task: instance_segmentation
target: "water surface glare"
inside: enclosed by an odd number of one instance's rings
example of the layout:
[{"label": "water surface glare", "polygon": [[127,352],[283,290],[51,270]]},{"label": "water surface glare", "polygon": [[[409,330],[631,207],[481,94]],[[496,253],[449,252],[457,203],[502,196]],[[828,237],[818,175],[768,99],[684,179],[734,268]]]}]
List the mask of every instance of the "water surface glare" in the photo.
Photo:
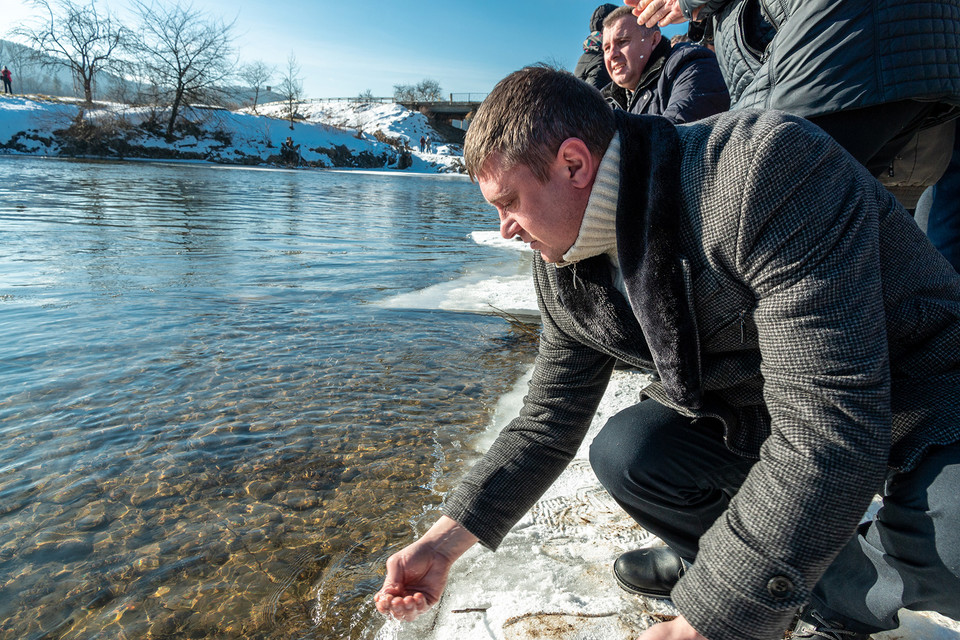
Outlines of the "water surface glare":
[{"label": "water surface glare", "polygon": [[83,162],[0,157],[0,482],[0,640],[116,638],[374,638],[383,621],[370,605],[386,555],[410,541],[433,519],[442,496],[475,454],[468,444],[487,426],[493,406],[533,357],[529,335],[494,316],[380,308],[378,301],[477,272],[518,269],[517,258],[472,243],[469,231],[494,228],[497,219],[474,185],[459,177],[247,170],[172,164]]}]

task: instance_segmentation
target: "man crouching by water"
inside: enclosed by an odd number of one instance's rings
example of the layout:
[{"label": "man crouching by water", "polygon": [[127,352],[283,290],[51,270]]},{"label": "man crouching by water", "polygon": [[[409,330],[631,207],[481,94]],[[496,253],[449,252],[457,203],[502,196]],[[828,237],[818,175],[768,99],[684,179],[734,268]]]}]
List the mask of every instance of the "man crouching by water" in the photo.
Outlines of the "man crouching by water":
[{"label": "man crouching by water", "polygon": [[[610,419],[591,445],[590,460],[602,484],[638,523],[664,540],[668,547],[628,552],[615,561],[614,575],[623,587],[635,593],[672,598],[681,616],[644,631],[642,640],[692,638],[730,640],[782,638],[794,615],[804,609],[791,637],[860,638],[898,625],[897,610],[916,606],[960,619],[960,356],[960,278],[891,195],[821,130],[801,119],[777,112],[734,111],[681,127],[657,117],[613,113],[596,90],[562,72],[534,66],[503,79],[480,107],[466,137],[466,165],[487,200],[498,209],[503,237],[518,236],[535,250],[534,273],[543,327],[535,370],[523,408],[443,506],[444,515],[423,537],[388,560],[386,580],[376,599],[378,610],[409,621],[438,601],[453,562],[476,541],[492,550],[558,476],[579,449],[617,360],[653,372],[656,380],[632,406]],[[872,524],[857,526],[877,491],[884,503]]]}]

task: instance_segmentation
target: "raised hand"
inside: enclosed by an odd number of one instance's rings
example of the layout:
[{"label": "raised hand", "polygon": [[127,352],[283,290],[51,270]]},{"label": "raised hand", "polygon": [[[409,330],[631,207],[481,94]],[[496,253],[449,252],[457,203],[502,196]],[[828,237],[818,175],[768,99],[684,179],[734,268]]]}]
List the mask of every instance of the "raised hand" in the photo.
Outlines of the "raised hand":
[{"label": "raised hand", "polygon": [[637,16],[639,23],[651,28],[658,26],[662,27],[686,21],[679,4],[679,0],[624,0],[626,5],[634,7],[633,13]]}]

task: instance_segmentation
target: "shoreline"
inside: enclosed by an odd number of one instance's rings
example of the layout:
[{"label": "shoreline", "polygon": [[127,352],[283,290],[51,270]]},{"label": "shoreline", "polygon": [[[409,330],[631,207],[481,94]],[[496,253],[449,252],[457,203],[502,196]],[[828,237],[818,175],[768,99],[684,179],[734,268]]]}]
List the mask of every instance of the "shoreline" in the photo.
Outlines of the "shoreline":
[{"label": "shoreline", "polygon": [[[299,104],[293,124],[281,115],[282,107],[274,103],[261,105],[257,114],[244,107],[233,111],[196,106],[185,109],[172,138],[165,137],[162,109],[159,116],[154,108],[100,101],[88,109],[76,101],[55,100],[44,96],[17,95],[0,98],[0,155],[49,157],[93,161],[165,162],[289,170],[314,169],[364,170],[405,175],[462,174],[462,145],[440,141],[441,137],[424,114],[413,112],[396,103],[377,104],[308,102]],[[299,148],[298,166],[282,162],[281,146],[288,135]],[[417,151],[415,140],[425,135],[436,141],[429,151]]]}]

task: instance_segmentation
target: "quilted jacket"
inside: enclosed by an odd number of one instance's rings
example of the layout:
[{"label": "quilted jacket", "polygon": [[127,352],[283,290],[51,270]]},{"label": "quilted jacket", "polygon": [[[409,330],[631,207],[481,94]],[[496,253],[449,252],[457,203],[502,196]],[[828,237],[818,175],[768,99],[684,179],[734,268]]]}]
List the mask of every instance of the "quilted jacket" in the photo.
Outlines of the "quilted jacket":
[{"label": "quilted jacket", "polygon": [[755,108],[778,109],[806,117],[912,98],[960,106],[960,0],[680,0],[681,8],[689,18],[694,8],[701,8],[700,18],[713,16],[715,47],[731,95],[732,109]]}]

